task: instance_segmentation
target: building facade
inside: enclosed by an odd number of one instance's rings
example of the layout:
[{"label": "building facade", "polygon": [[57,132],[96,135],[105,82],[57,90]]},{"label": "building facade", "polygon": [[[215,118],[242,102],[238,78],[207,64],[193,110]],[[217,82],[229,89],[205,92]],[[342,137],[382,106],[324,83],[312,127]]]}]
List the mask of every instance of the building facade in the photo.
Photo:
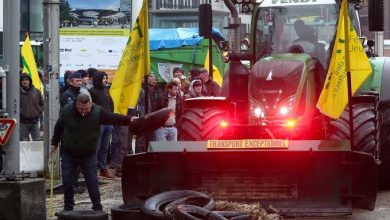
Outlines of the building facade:
[{"label": "building facade", "polygon": [[[150,28],[194,28],[198,27],[199,5],[205,3],[209,3],[211,0],[153,0],[149,1],[150,11],[149,9],[150,17]],[[215,2],[215,0],[212,0],[213,18],[213,27],[218,29],[223,33],[226,39],[228,32],[222,29],[227,26],[228,22],[228,18],[230,14],[224,6],[223,1]]]}]

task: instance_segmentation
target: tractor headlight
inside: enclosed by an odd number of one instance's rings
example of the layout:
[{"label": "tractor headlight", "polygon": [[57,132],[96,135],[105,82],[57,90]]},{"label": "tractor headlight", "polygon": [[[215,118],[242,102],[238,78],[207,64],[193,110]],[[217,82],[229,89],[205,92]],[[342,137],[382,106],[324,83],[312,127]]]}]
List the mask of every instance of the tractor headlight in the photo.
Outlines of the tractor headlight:
[{"label": "tractor headlight", "polygon": [[281,103],[278,108],[278,114],[283,117],[290,115],[291,111],[292,112],[295,102],[295,96],[290,96],[286,101]]},{"label": "tractor headlight", "polygon": [[250,114],[252,117],[253,118],[260,119],[265,117],[265,113],[263,107],[260,105],[251,101],[250,104]]}]

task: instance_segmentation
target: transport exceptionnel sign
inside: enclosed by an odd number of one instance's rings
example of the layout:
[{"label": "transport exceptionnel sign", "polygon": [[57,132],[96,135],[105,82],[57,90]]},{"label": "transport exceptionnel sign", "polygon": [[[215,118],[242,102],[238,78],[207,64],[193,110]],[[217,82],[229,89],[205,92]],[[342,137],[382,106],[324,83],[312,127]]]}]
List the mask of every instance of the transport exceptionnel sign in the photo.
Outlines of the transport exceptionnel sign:
[{"label": "transport exceptionnel sign", "polygon": [[12,118],[0,118],[0,145],[5,145],[7,142],[15,126],[16,122],[16,120]]},{"label": "transport exceptionnel sign", "polygon": [[265,149],[263,148],[270,149],[268,148],[287,149],[288,147],[288,140],[280,139],[245,139],[243,140],[208,140],[207,143],[207,149],[261,149]]}]

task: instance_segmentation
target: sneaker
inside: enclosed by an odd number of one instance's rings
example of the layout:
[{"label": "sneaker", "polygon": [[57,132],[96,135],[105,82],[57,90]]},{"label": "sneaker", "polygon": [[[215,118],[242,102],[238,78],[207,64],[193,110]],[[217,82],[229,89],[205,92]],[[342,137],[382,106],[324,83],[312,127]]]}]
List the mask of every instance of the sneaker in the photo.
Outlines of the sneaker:
[{"label": "sneaker", "polygon": [[115,178],[109,174],[107,170],[101,170],[100,172],[100,176],[106,178],[110,179]]}]

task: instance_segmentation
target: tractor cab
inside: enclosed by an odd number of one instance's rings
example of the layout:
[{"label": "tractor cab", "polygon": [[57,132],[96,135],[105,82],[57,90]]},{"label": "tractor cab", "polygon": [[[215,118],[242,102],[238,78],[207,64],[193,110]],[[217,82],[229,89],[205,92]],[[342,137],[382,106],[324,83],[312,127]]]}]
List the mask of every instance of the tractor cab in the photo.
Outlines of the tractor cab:
[{"label": "tractor cab", "polygon": [[[252,50],[253,56],[253,63],[266,56],[271,56],[275,54],[292,53],[306,53],[320,62],[325,69],[328,66],[332,50],[333,42],[336,34],[337,24],[340,8],[339,3],[333,0],[307,1],[279,1],[265,0],[254,8],[252,22],[252,37],[251,42],[253,42]],[[356,30],[360,33],[359,20],[353,3],[349,3],[349,16]]]}]

